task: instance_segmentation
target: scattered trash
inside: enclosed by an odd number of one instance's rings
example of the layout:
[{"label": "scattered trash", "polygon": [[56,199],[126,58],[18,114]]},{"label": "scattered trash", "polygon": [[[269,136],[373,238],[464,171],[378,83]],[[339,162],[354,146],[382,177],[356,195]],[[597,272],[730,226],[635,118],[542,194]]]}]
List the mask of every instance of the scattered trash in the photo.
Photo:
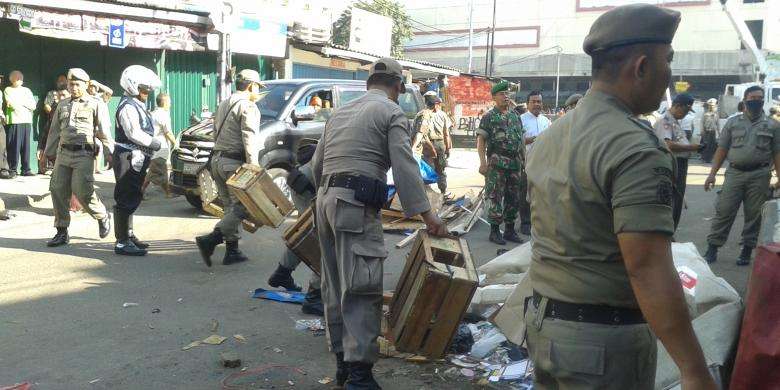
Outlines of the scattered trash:
[{"label": "scattered trash", "polygon": [[219,323],[216,319],[212,319],[211,324],[211,332],[213,333],[217,331],[219,327]]},{"label": "scattered trash", "polygon": [[23,383],[18,383],[13,385],[4,387],[0,387],[0,390],[31,390],[31,386],[29,382],[21,382]]},{"label": "scattered trash", "polygon": [[326,385],[333,382],[333,379],[329,377],[325,377],[317,381],[321,384]]},{"label": "scattered trash", "polygon": [[295,330],[307,330],[316,331],[325,330],[324,326],[321,319],[307,320],[309,319],[303,319],[295,321]]},{"label": "scattered trash", "polygon": [[273,351],[276,353],[280,353],[283,351],[280,349],[275,347],[274,349],[273,347]]},{"label": "scattered trash", "polygon": [[147,325],[149,329],[155,329],[155,327],[150,323],[147,324]]},{"label": "scattered trash", "polygon": [[219,335],[214,334],[210,336],[203,340],[202,339],[202,343],[207,344],[214,345],[218,345],[224,342],[227,338]]},{"label": "scattered trash", "polygon": [[450,346],[449,353],[460,354],[469,352],[471,348],[474,343],[474,339],[471,332],[470,328],[465,324],[461,323],[459,326]]},{"label": "scattered trash", "polygon": [[139,305],[140,304],[131,302],[127,302],[122,305],[125,308],[139,306]]},{"label": "scattered trash", "polygon": [[235,334],[233,337],[239,342],[244,343],[248,342],[247,341],[245,337],[243,335],[239,334]]},{"label": "scattered trash", "polygon": [[467,368],[461,368],[460,370],[461,374],[469,378],[473,378],[476,374],[474,371],[474,370]]},{"label": "scattered trash", "polygon": [[152,311],[153,314],[157,314],[161,312],[162,311],[158,308],[154,308]]},{"label": "scattered trash", "polygon": [[178,302],[179,304],[183,303],[183,298],[178,298],[177,300],[177,304]]},{"label": "scattered trash", "polygon": [[497,249],[496,254],[496,256],[499,256],[509,251],[508,249]]},{"label": "scattered trash", "polygon": [[287,291],[282,291],[266,290],[261,288],[257,288],[254,292],[252,296],[254,298],[266,299],[271,300],[282,302],[290,303],[303,304],[305,297],[305,293],[301,292]]},{"label": "scattered trash", "polygon": [[90,384],[94,384],[100,381],[101,379],[102,378],[98,378],[94,379],[88,382]]},{"label": "scattered trash", "polygon": [[220,358],[220,362],[223,367],[230,368],[237,368],[241,366],[241,359],[239,358],[237,353],[233,352],[223,352],[219,354]]},{"label": "scattered trash", "polygon": [[505,336],[497,328],[493,328],[486,333],[473,344],[470,354],[474,357],[479,358],[484,358],[493,352],[499,345],[507,340]]},{"label": "scattered trash", "polygon": [[185,351],[200,345],[202,344],[202,342],[198,340],[199,341],[194,341],[187,345],[183,347],[182,346],[182,351]]},{"label": "scattered trash", "polygon": [[296,384],[292,381],[288,381],[287,383],[291,386],[293,386]]}]

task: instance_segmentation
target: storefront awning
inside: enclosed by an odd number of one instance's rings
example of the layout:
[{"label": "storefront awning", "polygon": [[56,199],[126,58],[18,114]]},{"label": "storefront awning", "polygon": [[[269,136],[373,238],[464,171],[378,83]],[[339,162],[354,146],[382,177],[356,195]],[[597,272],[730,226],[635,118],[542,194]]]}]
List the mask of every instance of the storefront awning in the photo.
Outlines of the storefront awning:
[{"label": "storefront awning", "polygon": [[[321,46],[315,45],[308,45],[318,49],[323,55],[337,57],[362,61],[368,63],[372,62],[381,57],[378,55],[350,50],[348,48],[338,45],[325,45]],[[460,71],[454,68],[442,65],[413,60],[397,58],[399,64],[406,68],[450,76],[456,76],[460,75]]]}]

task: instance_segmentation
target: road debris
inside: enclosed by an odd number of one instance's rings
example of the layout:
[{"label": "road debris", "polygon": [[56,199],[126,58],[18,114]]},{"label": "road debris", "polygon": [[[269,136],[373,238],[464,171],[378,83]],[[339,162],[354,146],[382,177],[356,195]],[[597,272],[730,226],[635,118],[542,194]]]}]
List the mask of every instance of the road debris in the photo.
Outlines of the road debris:
[{"label": "road debris", "polygon": [[246,343],[247,341],[247,340],[243,335],[239,334],[235,334],[234,336],[233,334],[234,339],[241,343]]},{"label": "road debris", "polygon": [[220,353],[220,362],[223,367],[230,368],[236,368],[240,367],[242,362],[237,353],[230,351]]},{"label": "road debris", "polygon": [[161,312],[162,311],[158,308],[154,308],[151,312],[154,314],[157,314]]},{"label": "road debris", "polygon": [[98,378],[94,379],[88,382],[90,384],[94,384],[102,380],[100,379],[102,378]]},{"label": "road debris", "polygon": [[221,344],[228,338],[218,335],[215,334],[210,336],[203,340],[202,341],[203,344],[217,345]]},{"label": "road debris", "polygon": [[318,383],[325,385],[326,385],[333,382],[333,379],[329,377],[325,377],[319,380],[318,379]]},{"label": "road debris", "polygon": [[216,319],[212,319],[211,324],[211,332],[213,333],[217,331],[219,327],[219,323]]},{"label": "road debris", "polygon": [[202,341],[198,340],[199,341],[194,341],[185,346],[181,348],[183,352],[184,351],[185,351],[200,345],[202,344]]},{"label": "road debris", "polygon": [[254,291],[252,297],[255,298],[271,300],[288,303],[303,304],[306,294],[302,292],[288,291],[281,291],[267,290],[259,288]]},{"label": "road debris", "polygon": [[138,303],[130,302],[125,302],[122,306],[124,307],[122,308],[135,307],[140,305]]}]

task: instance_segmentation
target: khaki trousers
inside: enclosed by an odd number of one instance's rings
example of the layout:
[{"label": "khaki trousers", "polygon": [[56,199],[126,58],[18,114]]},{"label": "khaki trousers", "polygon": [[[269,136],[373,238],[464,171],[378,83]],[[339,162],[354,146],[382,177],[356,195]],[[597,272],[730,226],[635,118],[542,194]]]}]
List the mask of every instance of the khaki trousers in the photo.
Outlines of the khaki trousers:
[{"label": "khaki trousers", "polygon": [[761,222],[761,211],[764,203],[768,199],[771,174],[769,168],[763,168],[748,172],[740,171],[730,167],[726,170],[724,183],[720,192],[716,206],[716,214],[713,220],[710,233],[707,238],[708,244],[718,247],[723,246],[727,240],[728,236],[741,204],[744,204],[744,225],[740,245],[756,248]]},{"label": "khaki trousers", "polygon": [[95,192],[94,181],[94,158],[91,151],[71,151],[60,148],[58,151],[49,187],[51,193],[55,217],[55,227],[68,228],[70,221],[70,202],[71,194],[75,195],[85,211],[96,220],[101,220],[105,218],[107,213],[106,209]]},{"label": "khaki trousers", "polygon": [[587,389],[600,390],[615,389],[650,390],[654,389],[657,357],[657,340],[646,324],[634,325],[607,325],[567,321],[549,318],[541,318],[539,314],[547,304],[547,298],[542,298],[538,309],[529,301],[525,316],[529,353],[534,365],[534,388],[541,390],[572,390]]},{"label": "khaki trousers", "polygon": [[236,196],[229,191],[226,182],[236,171],[244,162],[217,155],[212,157],[211,168],[211,173],[218,191],[219,197],[223,205],[224,214],[222,218],[215,227],[220,229],[225,241],[238,241],[240,237],[239,228],[243,219],[249,216],[245,207]]},{"label": "khaki trousers", "polygon": [[380,334],[382,308],[383,262],[387,255],[379,211],[374,208],[365,207],[363,203],[354,199],[354,191],[349,189],[319,187],[316,207],[316,223],[322,255],[322,295],[324,304],[328,338],[331,350],[335,353],[343,352],[345,361],[372,363],[378,359],[378,349],[377,338]]}]

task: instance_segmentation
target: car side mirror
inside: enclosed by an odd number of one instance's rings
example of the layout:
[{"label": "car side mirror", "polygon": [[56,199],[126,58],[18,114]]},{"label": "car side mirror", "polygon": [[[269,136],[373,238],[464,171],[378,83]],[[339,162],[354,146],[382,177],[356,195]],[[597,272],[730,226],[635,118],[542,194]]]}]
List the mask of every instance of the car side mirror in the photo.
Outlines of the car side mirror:
[{"label": "car side mirror", "polygon": [[309,121],[313,120],[316,114],[316,108],[313,106],[305,106],[297,108],[293,111],[291,116],[293,124],[297,126],[298,122]]}]

